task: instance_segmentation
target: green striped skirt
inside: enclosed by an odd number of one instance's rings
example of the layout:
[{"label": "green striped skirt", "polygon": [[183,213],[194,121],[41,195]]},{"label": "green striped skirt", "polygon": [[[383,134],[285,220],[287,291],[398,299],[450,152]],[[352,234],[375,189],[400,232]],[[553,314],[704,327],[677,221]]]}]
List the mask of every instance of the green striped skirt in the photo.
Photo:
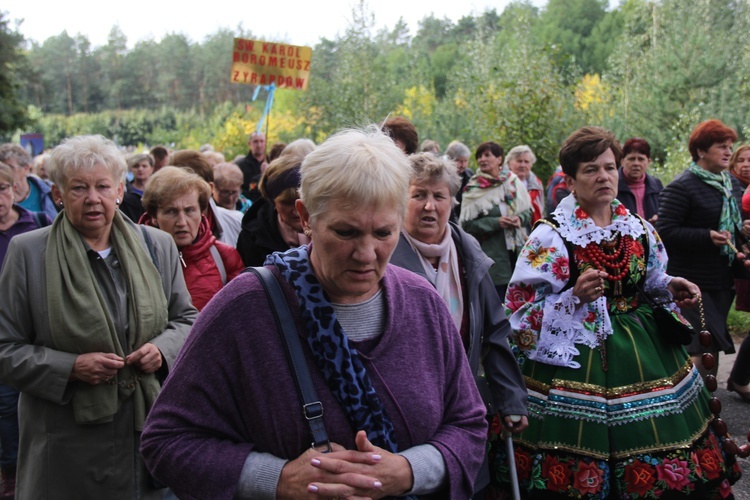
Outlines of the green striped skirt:
[{"label": "green striped skirt", "polygon": [[[712,416],[708,406],[709,395],[697,370],[692,364],[684,348],[672,345],[659,335],[649,307],[644,305],[632,311],[610,316],[614,333],[606,339],[604,350],[577,345],[581,367],[577,369],[548,365],[525,360],[523,370],[528,390],[529,427],[514,438],[517,473],[528,498],[572,497],[576,498],[732,498],[731,485],[739,476],[739,468],[723,451],[720,440],[709,427]],[[507,459],[500,436],[491,433],[491,467],[495,492],[500,492],[508,483]],[[603,370],[602,351],[606,357],[607,370]]]}]

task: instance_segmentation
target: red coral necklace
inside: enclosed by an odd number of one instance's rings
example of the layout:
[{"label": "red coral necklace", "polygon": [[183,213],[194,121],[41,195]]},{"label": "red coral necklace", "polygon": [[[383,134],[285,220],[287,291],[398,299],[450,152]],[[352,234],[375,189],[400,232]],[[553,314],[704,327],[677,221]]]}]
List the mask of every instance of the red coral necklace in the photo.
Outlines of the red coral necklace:
[{"label": "red coral necklace", "polygon": [[[596,269],[607,273],[606,278],[610,281],[615,282],[624,278],[627,274],[629,270],[629,266],[633,253],[634,239],[629,236],[619,236],[618,241],[608,244],[603,242],[601,246],[592,242],[587,245],[583,250],[583,254],[586,258],[586,261],[593,265]],[[602,247],[609,249],[615,250],[610,253],[605,252]]]}]

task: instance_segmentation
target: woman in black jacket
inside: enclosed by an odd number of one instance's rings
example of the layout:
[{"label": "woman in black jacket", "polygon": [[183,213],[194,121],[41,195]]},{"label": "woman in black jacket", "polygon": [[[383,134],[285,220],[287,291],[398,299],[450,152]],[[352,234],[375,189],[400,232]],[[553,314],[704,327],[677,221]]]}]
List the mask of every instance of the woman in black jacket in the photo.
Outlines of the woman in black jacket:
[{"label": "woman in black jacket", "polygon": [[647,171],[651,161],[650,156],[650,145],[643,138],[630,138],[623,145],[623,157],[621,161],[622,165],[619,170],[619,178],[617,199],[626,206],[631,213],[637,214],[654,224],[657,218],[659,203],[659,194],[663,188],[662,181],[648,174]]},{"label": "woman in black jacket", "polygon": [[[686,278],[700,286],[707,327],[714,338],[709,348],[701,347],[696,336],[687,348],[697,366],[702,366],[697,359],[705,350],[714,352],[718,361],[718,350],[729,354],[736,351],[727,327],[727,317],[735,295],[733,277],[743,272],[743,267],[731,245],[738,247],[744,239],[742,233],[742,220],[740,212],[742,189],[736,178],[727,172],[734,142],[737,138],[736,132],[717,120],[708,120],[698,125],[691,134],[688,147],[694,162],[662,190],[656,227],[663,240],[669,256],[668,274]],[[684,309],[683,313],[699,331],[701,326],[699,308]]]},{"label": "woman in black jacket", "polygon": [[303,233],[300,217],[295,207],[295,203],[299,199],[300,169],[303,156],[289,154],[281,156],[273,161],[262,177],[259,186],[263,197],[255,201],[242,219],[242,228],[236,244],[245,266],[261,266],[268,255],[276,251],[284,251],[310,241]]}]

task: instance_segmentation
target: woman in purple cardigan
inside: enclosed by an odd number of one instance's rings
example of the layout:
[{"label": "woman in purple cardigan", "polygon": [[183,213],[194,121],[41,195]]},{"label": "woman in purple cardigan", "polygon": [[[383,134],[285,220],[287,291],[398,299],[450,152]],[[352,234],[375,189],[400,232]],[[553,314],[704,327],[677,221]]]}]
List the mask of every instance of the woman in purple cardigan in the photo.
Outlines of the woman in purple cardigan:
[{"label": "woman in purple cardigan", "polygon": [[[51,223],[47,214],[43,212],[31,212],[16,204],[14,198],[14,174],[12,168],[0,161],[0,270],[10,241],[14,236],[46,226]],[[13,498],[15,491],[16,468],[19,436],[19,431],[17,411],[19,394],[18,390],[6,385],[0,385],[0,476],[2,480],[0,487],[0,498]]]},{"label": "woman in purple cardigan", "polygon": [[486,443],[485,411],[464,353],[461,338],[442,299],[424,279],[387,263],[398,241],[405,210],[411,170],[407,159],[388,137],[374,128],[337,133],[306,158],[301,168],[301,197],[296,206],[311,244],[271,255],[266,263],[279,280],[298,329],[312,381],[324,409],[323,417],[332,447],[330,454],[311,448],[310,428],[304,417],[283,340],[260,282],[252,273],[241,275],[225,287],[202,313],[151,413],[142,438],[143,455],[152,474],[172,488],[179,498],[308,498],[421,496],[434,494],[448,498],[470,498]]}]

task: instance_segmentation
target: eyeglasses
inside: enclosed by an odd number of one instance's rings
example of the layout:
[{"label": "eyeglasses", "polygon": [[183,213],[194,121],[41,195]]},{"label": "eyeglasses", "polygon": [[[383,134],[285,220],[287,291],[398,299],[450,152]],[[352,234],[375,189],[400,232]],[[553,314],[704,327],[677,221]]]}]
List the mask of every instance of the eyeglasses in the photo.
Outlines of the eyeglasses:
[{"label": "eyeglasses", "polygon": [[218,191],[221,196],[224,197],[236,196],[240,194],[241,189],[231,190],[220,190],[222,189],[218,190]]},{"label": "eyeglasses", "polygon": [[0,183],[0,193],[5,193],[9,192],[12,188],[13,187],[11,184],[5,183]]}]

